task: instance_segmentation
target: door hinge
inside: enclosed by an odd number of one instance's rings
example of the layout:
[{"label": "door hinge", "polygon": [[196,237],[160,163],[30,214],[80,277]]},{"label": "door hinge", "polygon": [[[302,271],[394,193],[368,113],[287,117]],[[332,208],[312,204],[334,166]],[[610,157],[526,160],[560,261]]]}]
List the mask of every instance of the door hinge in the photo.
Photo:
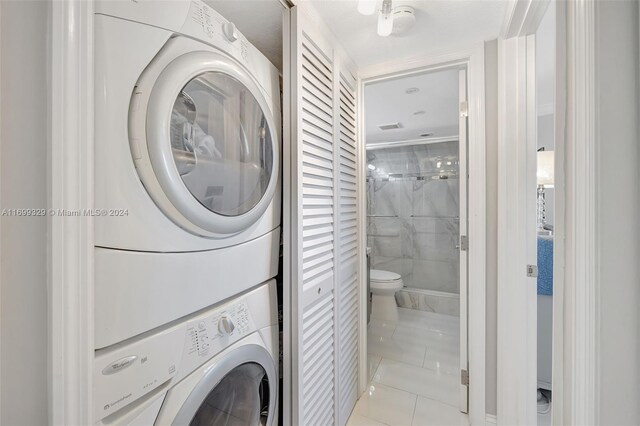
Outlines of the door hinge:
[{"label": "door hinge", "polygon": [[461,235],[460,238],[460,243],[455,247],[463,251],[467,251],[468,249],[468,236],[464,235]]},{"label": "door hinge", "polygon": [[469,386],[469,374],[468,370],[461,370],[461,385],[468,386]]},{"label": "door hinge", "polygon": [[459,107],[460,118],[461,117],[468,117],[468,102],[466,101],[461,101]]},{"label": "door hinge", "polygon": [[537,266],[533,265],[527,265],[527,277],[534,277],[534,278],[538,277],[538,270]]}]

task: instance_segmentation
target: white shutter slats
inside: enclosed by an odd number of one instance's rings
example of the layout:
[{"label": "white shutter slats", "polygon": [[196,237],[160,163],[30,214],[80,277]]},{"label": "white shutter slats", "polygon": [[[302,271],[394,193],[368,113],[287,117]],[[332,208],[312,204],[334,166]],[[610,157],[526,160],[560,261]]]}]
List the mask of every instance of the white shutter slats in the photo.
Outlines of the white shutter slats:
[{"label": "white shutter slats", "polygon": [[[331,94],[326,92],[324,86],[320,82],[313,78],[309,79],[303,78],[303,84],[305,85],[302,89],[302,99],[306,102],[321,106],[332,107],[332,99]],[[303,71],[306,71],[306,68],[303,68]]]},{"label": "white shutter slats", "polygon": [[291,70],[291,111],[294,125],[291,151],[293,183],[291,187],[292,249],[292,301],[295,311],[293,318],[292,358],[293,374],[291,381],[292,400],[291,423],[307,426],[344,425],[355,404],[359,379],[359,285],[357,193],[356,114],[355,77],[343,71],[343,56],[334,51],[336,44],[329,32],[304,12],[305,6],[292,7],[292,23],[294,30],[291,47],[295,63]]},{"label": "white shutter slats", "polygon": [[331,421],[327,423],[325,417],[327,413],[331,414],[334,410],[332,397],[326,395],[333,395],[334,381],[334,373],[333,346],[334,334],[333,330],[334,300],[332,293],[328,293],[323,297],[317,299],[306,307],[302,319],[303,326],[302,335],[302,401],[301,413],[304,424],[313,425],[330,425]]},{"label": "white shutter slats", "polygon": [[345,424],[358,396],[358,364],[359,358],[358,347],[359,293],[358,289],[357,204],[356,107],[356,101],[353,80],[345,77],[343,73],[339,73],[336,109],[337,107],[336,162],[336,171],[338,175],[338,225],[337,257],[339,266],[337,288],[339,325],[338,329],[339,373],[339,424]]},{"label": "white shutter slats", "polygon": [[335,275],[335,175],[333,79],[333,64],[331,59],[319,49],[310,36],[302,31],[299,59],[301,63],[298,94],[300,124],[298,136],[301,179],[301,197],[299,209],[299,222],[301,226],[302,245],[300,282],[302,314],[302,335],[300,340],[301,362],[299,424],[324,426],[332,424],[335,411],[334,397],[335,391],[336,360],[334,355],[335,335],[335,296],[333,290]]}]

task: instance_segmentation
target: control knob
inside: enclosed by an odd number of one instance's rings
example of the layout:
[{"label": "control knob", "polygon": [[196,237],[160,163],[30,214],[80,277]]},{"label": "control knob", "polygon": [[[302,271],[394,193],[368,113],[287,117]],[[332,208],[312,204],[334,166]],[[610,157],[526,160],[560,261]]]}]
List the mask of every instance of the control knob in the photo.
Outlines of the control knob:
[{"label": "control knob", "polygon": [[230,334],[234,331],[235,327],[235,326],[229,317],[224,316],[219,320],[218,325],[218,329],[221,334]]},{"label": "control knob", "polygon": [[235,25],[231,22],[226,22],[222,27],[223,33],[227,39],[231,42],[232,42],[236,41],[239,37],[239,33]]}]

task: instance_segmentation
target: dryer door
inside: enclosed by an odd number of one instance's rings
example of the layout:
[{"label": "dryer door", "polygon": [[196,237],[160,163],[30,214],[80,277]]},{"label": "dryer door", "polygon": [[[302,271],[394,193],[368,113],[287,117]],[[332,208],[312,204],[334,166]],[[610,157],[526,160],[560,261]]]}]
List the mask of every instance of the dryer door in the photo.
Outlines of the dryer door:
[{"label": "dryer door", "polygon": [[[149,162],[135,161],[144,183],[154,200],[171,219],[179,225],[200,234],[231,234],[243,231],[260,218],[270,203],[276,189],[279,165],[278,139],[271,111],[259,87],[245,69],[221,53],[200,51],[188,53],[175,58],[160,72],[150,92],[145,117],[133,115],[132,120],[146,119],[145,136]],[[155,182],[147,182],[152,174]]]},{"label": "dryer door", "polygon": [[273,361],[264,347],[252,344],[243,346],[227,354],[221,361],[214,364],[207,371],[201,380],[189,395],[173,421],[173,425],[185,425],[200,426],[217,425],[240,426],[270,426],[275,424],[277,409],[277,377]]}]

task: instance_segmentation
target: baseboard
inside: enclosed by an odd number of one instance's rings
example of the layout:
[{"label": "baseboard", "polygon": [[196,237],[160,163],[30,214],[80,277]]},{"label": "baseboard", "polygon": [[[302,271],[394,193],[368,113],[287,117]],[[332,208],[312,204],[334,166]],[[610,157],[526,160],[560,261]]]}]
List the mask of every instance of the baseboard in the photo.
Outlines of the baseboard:
[{"label": "baseboard", "polygon": [[496,415],[488,414],[486,414],[486,419],[485,421],[487,425],[497,425],[497,419]]}]

